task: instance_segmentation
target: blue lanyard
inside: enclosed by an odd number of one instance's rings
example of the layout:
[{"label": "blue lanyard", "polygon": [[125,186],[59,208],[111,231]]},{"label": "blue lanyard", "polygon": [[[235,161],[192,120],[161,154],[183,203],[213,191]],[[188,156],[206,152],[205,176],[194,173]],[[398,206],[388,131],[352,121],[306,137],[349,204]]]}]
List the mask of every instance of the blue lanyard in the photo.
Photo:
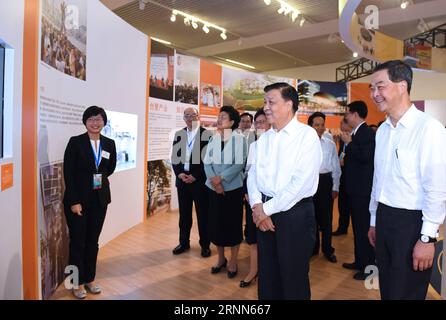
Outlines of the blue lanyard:
[{"label": "blue lanyard", "polygon": [[190,149],[196,138],[196,136],[198,132],[193,136],[193,137],[189,143],[188,144],[188,148],[190,151]]},{"label": "blue lanyard", "polygon": [[101,158],[101,154],[102,148],[101,149],[101,144],[99,141],[98,153],[96,154],[94,149],[92,145],[92,147],[95,160],[96,169],[98,169],[100,162]]}]

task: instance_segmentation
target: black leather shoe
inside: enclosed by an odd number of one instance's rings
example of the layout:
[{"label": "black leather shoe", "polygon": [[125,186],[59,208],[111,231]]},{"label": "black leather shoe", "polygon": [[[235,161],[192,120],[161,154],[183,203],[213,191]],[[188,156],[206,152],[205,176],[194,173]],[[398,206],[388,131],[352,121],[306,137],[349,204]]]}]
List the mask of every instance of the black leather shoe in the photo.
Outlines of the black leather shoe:
[{"label": "black leather shoe", "polygon": [[247,287],[257,279],[257,273],[252,279],[248,281],[243,281],[245,280],[240,281],[240,287],[243,288]]},{"label": "black leather shoe", "polygon": [[234,271],[229,271],[228,269],[227,273],[227,277],[229,278],[233,278],[237,275],[238,271],[237,269]]},{"label": "black leather shoe", "polygon": [[351,270],[361,270],[356,264],[355,262],[351,263],[343,263],[342,267],[343,265],[343,269],[344,268]]},{"label": "black leather shoe", "polygon": [[356,274],[354,274],[353,278],[356,280],[365,280],[367,278],[368,274],[366,274],[362,271],[357,272]]},{"label": "black leather shoe", "polygon": [[333,254],[329,254],[331,255],[324,255],[327,260],[332,263],[336,263],[337,261],[337,259],[335,255]]},{"label": "black leather shoe", "polygon": [[221,265],[217,267],[212,267],[211,269],[211,273],[214,274],[218,273],[223,269],[221,268],[226,268],[227,264],[227,259],[225,259],[224,263]]},{"label": "black leather shoe", "polygon": [[208,257],[212,256],[211,255],[211,250],[208,248],[202,248],[201,251],[201,256],[205,258]]},{"label": "black leather shoe", "polygon": [[190,249],[190,245],[184,245],[180,244],[172,250],[172,252],[174,255],[178,255]]}]

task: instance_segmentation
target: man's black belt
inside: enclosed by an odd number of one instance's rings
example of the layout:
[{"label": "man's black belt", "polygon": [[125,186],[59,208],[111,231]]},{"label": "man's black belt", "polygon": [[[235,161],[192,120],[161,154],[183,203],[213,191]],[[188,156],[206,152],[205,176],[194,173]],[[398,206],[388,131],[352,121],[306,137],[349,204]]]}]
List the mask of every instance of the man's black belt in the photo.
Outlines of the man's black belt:
[{"label": "man's black belt", "polygon": [[[264,203],[272,199],[273,197],[268,196],[262,193],[261,196],[262,194],[262,202]],[[304,203],[313,201],[313,197],[309,197],[301,199],[298,203]]]},{"label": "man's black belt", "polygon": [[329,173],[321,173],[318,175],[323,176],[329,176],[327,175],[331,176],[332,174],[332,172],[327,172]]}]

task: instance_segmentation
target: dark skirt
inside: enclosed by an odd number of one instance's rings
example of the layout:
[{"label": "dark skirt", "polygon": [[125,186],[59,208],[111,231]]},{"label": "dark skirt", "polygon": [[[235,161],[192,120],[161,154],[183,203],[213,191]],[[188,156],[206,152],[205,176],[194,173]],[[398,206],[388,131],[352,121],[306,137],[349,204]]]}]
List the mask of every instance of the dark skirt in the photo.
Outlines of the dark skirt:
[{"label": "dark skirt", "polygon": [[246,217],[245,233],[244,231],[246,241],[249,245],[256,244],[257,244],[257,228],[254,222],[253,223],[252,210],[250,205],[248,202],[244,201],[245,205],[245,219]]},{"label": "dark skirt", "polygon": [[209,190],[209,239],[214,245],[224,247],[232,247],[238,245],[243,241],[243,194],[242,187],[231,191],[225,191],[225,195],[221,195],[212,190]]}]

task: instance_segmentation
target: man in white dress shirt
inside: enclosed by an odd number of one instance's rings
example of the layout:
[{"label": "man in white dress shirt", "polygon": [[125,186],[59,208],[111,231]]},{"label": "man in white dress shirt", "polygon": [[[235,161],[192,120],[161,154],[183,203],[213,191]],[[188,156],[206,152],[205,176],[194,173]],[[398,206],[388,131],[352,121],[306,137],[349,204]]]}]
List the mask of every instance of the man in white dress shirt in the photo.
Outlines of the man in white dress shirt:
[{"label": "man in white dress shirt", "polygon": [[325,124],[325,114],[318,112],[314,112],[308,119],[308,125],[314,128],[319,136],[322,150],[323,158],[319,173],[319,182],[317,191],[314,197],[315,214],[317,223],[316,232],[316,242],[313,254],[316,255],[319,253],[320,243],[320,230],[322,233],[322,251],[325,257],[329,262],[336,263],[337,260],[334,254],[335,249],[332,246],[332,229],[333,207],[334,199],[338,196],[341,171],[335,143],[324,134],[326,129]]},{"label": "man in white dress shirt", "polygon": [[374,180],[370,204],[371,217],[369,235],[369,240],[375,248],[379,275],[381,299],[425,299],[431,275],[437,232],[445,217],[446,185],[446,131],[442,124],[419,110],[411,103],[410,94],[413,74],[411,68],[402,61],[390,61],[375,67],[370,86],[371,95],[379,111],[387,113],[387,120],[378,128],[376,141]]},{"label": "man in white dress shirt", "polygon": [[298,92],[288,83],[275,83],[264,88],[266,102],[264,109],[268,121],[273,127],[261,136],[252,150],[252,161],[248,176],[248,190],[250,203],[253,211],[253,218],[258,230],[258,291],[259,299],[310,299],[311,295],[308,273],[310,259],[313,251],[315,239],[315,220],[312,196],[316,193],[322,156],[321,146],[317,134],[312,128],[297,121],[295,114],[298,108]]}]

